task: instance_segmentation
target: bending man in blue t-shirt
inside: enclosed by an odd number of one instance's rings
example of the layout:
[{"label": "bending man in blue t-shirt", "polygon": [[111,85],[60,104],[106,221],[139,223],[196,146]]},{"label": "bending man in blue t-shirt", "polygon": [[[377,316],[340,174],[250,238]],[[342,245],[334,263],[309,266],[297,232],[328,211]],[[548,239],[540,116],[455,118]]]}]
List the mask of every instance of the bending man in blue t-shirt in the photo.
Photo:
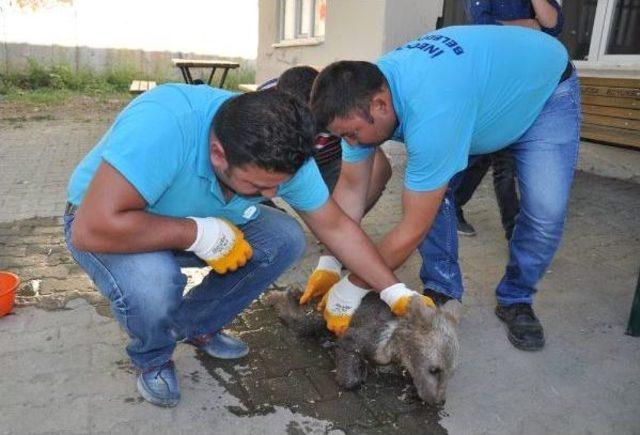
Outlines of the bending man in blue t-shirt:
[{"label": "bending man in blue t-shirt", "polygon": [[[278,195],[289,203],[324,244],[375,289],[397,294],[395,304],[418,294],[400,284],[364,233],[330,198],[312,156],[315,123],[307,106],[277,89],[238,96],[209,86],[162,85],[137,97],[119,114],[113,125],[74,171],[68,187],[68,203],[65,215],[65,240],[72,255],[111,303],[112,312],[131,338],[126,351],[140,372],[137,381],[138,392],[149,402],[164,406],[176,406],[180,393],[171,357],[177,341],[182,339],[216,358],[240,358],[249,352],[244,343],[220,331],[301,256],[306,242],[300,224],[286,214],[259,204]],[[212,269],[202,281],[183,296],[187,281],[179,266],[203,267],[208,264]],[[329,301],[324,315],[331,325],[350,313],[337,302]]]},{"label": "bending man in blue t-shirt", "polygon": [[[470,162],[463,175],[459,186],[455,192],[456,209],[458,218],[458,234],[472,236],[476,233],[474,227],[466,221],[462,208],[470,199],[491,165],[493,169],[493,184],[506,239],[510,241],[519,207],[519,203],[516,187],[514,162],[510,152],[507,148],[488,155],[483,155]],[[562,32],[563,18],[560,5],[554,0],[466,0],[466,6],[470,24],[509,25],[517,25],[537,29],[556,37]]]},{"label": "bending man in blue t-shirt", "polygon": [[[380,58],[376,64],[353,61],[336,62],[323,70],[314,85],[311,104],[317,123],[344,139],[342,173],[332,197],[357,223],[363,218],[365,193],[372,168],[372,156],[375,148],[388,139],[400,140],[406,144],[407,158],[402,219],[377,246],[388,267],[398,268],[417,248],[424,259],[420,273],[425,293],[439,303],[449,298],[462,299],[463,287],[458,261],[455,205],[451,194],[457,182],[456,174],[467,166],[470,155],[488,154],[509,146],[514,158],[521,191],[521,211],[518,215],[510,245],[510,257],[505,274],[497,288],[497,314],[507,325],[511,342],[518,348],[528,350],[540,349],[544,343],[543,329],[532,308],[535,286],[550,263],[561,239],[570,188],[579,145],[580,106],[578,82],[565,49],[557,40],[541,32],[514,26],[464,26],[445,28],[425,35]],[[352,288],[357,289],[364,283],[352,272]],[[330,294],[343,289],[332,287]]]}]

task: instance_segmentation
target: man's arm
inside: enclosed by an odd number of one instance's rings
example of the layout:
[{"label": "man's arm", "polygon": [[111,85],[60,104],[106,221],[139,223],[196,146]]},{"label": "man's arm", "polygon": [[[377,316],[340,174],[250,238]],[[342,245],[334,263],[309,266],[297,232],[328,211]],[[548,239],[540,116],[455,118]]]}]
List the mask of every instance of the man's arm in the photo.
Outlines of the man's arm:
[{"label": "man's arm", "polygon": [[386,265],[373,243],[356,222],[346,215],[330,197],[326,204],[316,211],[310,212],[299,212],[302,218],[317,238],[329,248],[333,254],[341,260],[350,271],[362,277],[362,279],[376,291],[380,291],[398,282],[398,280],[390,269]]},{"label": "man's arm", "polygon": [[172,249],[185,249],[191,245],[196,237],[196,224],[193,220],[164,217],[145,212],[146,202],[137,190],[115,169],[106,162],[102,162],[98,169],[78,210],[73,225],[73,243],[76,248],[86,251],[105,253],[115,253],[144,252]]},{"label": "man's arm", "polygon": [[340,176],[333,192],[332,197],[341,209],[353,220],[359,223],[364,215],[366,208],[367,193],[372,172],[375,152],[367,158],[359,162],[351,163],[342,161]]},{"label": "man's arm", "polygon": [[[407,190],[403,191],[403,219],[387,235],[378,245],[378,251],[388,268],[394,270],[404,263],[408,257],[412,254],[428,232],[434,220],[447,187],[446,185],[433,191],[419,192]],[[332,197],[340,208],[346,212],[356,223],[360,222],[364,213],[368,183],[370,179],[373,165],[373,155],[366,160],[355,163],[343,163],[340,176]],[[346,264],[352,273],[352,277],[354,284],[365,287],[368,281],[360,276],[358,272]],[[333,253],[333,248],[326,243],[329,248]],[[338,258],[340,254],[334,253]]]},{"label": "man's arm", "polygon": [[[404,190],[402,198],[403,206],[403,218],[383,239],[378,245],[378,251],[390,269],[394,270],[401,266],[417,248],[431,228],[447,189],[446,185],[433,191],[419,192]],[[358,279],[353,279],[355,285],[362,285],[362,281]]]},{"label": "man's arm", "polygon": [[435,218],[447,189],[447,185],[433,191],[419,192],[404,190],[402,198],[403,206],[403,218],[383,239],[378,246],[379,253],[381,252],[386,264],[393,270],[401,266],[416,249],[428,233]]},{"label": "man's arm", "polygon": [[546,28],[550,29],[555,27],[558,23],[559,13],[558,9],[547,0],[531,0],[531,3],[534,10],[536,20],[539,22],[540,26]]}]

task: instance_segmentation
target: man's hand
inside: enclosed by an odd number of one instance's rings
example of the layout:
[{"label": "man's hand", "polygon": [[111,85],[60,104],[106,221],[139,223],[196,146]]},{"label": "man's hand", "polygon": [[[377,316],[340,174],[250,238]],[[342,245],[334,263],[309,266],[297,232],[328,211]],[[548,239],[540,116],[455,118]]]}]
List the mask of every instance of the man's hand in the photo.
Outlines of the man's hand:
[{"label": "man's hand", "polygon": [[202,259],[216,272],[223,275],[229,271],[236,271],[238,267],[243,267],[253,254],[252,248],[244,238],[244,234],[234,225],[222,219],[211,217],[203,218],[189,217],[197,224],[197,235],[195,241],[187,250],[193,252]]},{"label": "man's hand", "polygon": [[362,299],[370,290],[358,287],[349,281],[348,274],[335,284],[324,296],[317,309],[323,310],[324,317],[327,323],[327,329],[340,337],[347,331],[349,324],[354,313],[360,304]]},{"label": "man's hand", "polygon": [[424,304],[435,308],[435,304],[432,299],[417,292],[409,289],[403,283],[399,283],[385,289],[380,293],[380,297],[390,308],[395,315],[402,316],[407,313],[407,308],[411,298],[414,296],[418,296],[422,297]]},{"label": "man's hand", "polygon": [[335,257],[326,255],[328,256],[321,256],[317,266],[309,278],[305,290],[300,299],[300,304],[305,304],[311,299],[318,296],[323,296],[340,280],[340,276],[342,265]]}]

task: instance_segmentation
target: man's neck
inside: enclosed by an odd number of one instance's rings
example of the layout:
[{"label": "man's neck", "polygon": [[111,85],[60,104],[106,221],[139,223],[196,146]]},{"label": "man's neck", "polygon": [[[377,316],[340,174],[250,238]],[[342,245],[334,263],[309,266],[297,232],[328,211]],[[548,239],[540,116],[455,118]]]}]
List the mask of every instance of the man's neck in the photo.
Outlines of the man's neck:
[{"label": "man's neck", "polygon": [[214,166],[214,171],[213,171],[221,191],[223,195],[223,196],[227,202],[233,197],[235,193],[222,179],[218,174],[218,173],[215,167]]}]

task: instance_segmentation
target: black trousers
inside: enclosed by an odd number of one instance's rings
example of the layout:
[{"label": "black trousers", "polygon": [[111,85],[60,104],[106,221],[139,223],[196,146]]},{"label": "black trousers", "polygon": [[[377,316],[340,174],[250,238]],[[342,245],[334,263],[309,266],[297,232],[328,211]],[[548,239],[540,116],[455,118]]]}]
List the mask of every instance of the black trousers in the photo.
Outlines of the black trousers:
[{"label": "black trousers", "polygon": [[464,171],[461,182],[455,192],[456,209],[459,217],[463,216],[462,208],[471,198],[473,194],[490,167],[493,166],[493,181],[495,193],[501,216],[502,225],[509,239],[515,223],[515,219],[519,211],[519,202],[517,192],[515,167],[511,153],[507,148],[491,154],[479,156],[470,160],[470,164]]}]

